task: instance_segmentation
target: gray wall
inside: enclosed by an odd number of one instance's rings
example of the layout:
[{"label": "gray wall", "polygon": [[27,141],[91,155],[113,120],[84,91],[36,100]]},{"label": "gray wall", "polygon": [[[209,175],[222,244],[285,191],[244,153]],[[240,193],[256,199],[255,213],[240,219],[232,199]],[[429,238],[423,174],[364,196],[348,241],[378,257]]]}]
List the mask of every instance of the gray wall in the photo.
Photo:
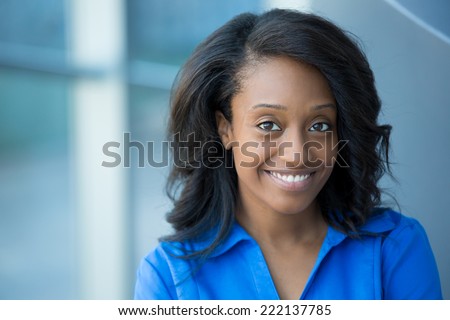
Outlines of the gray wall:
[{"label": "gray wall", "polygon": [[[444,298],[450,299],[450,267],[449,244],[450,216],[447,211],[450,207],[450,166],[448,161],[450,156],[450,37],[448,33],[450,22],[450,2],[446,1],[398,1],[312,0],[312,8],[314,12],[326,16],[359,37],[375,73],[378,88],[384,107],[384,113],[382,121],[390,123],[394,127],[392,135],[393,170],[399,184],[384,179],[383,184],[397,199],[404,214],[417,218],[425,226],[439,267]],[[402,4],[411,6],[406,9]]]}]

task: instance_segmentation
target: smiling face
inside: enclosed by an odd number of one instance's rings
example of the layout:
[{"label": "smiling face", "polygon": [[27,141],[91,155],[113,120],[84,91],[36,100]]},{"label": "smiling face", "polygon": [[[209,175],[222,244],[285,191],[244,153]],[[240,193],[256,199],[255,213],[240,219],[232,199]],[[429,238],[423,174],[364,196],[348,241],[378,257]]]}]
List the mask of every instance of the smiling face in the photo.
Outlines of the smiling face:
[{"label": "smiling face", "polygon": [[221,114],[217,113],[218,130],[223,143],[227,148],[232,147],[235,165],[238,177],[239,202],[241,210],[253,211],[257,212],[261,210],[283,214],[297,214],[309,210],[317,211],[316,198],[331,174],[333,168],[337,141],[336,118],[336,103],[325,77],[314,67],[284,57],[268,58],[247,69],[239,91],[231,100],[232,122],[228,122]]}]

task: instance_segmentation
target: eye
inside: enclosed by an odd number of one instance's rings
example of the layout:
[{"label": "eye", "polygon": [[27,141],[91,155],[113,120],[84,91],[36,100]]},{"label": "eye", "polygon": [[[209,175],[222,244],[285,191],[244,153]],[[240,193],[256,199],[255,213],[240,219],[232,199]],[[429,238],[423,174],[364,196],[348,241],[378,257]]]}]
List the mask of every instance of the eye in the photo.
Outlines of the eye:
[{"label": "eye", "polygon": [[309,131],[315,131],[324,132],[330,130],[330,125],[324,122],[317,122],[319,123],[315,123],[312,127],[307,130]]},{"label": "eye", "polygon": [[281,131],[281,129],[278,125],[271,121],[266,121],[259,124],[258,125],[259,128],[265,131]]}]

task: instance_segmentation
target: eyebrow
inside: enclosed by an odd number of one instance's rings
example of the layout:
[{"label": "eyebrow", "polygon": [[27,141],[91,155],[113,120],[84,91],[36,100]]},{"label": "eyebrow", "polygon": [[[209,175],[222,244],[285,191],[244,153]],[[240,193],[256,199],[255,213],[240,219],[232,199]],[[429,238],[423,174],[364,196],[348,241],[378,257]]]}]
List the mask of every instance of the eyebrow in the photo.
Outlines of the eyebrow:
[{"label": "eyebrow", "polygon": [[269,108],[279,110],[287,110],[287,107],[283,105],[276,104],[272,104],[262,103],[261,104],[257,104],[253,106],[252,105],[252,109],[265,108]]},{"label": "eyebrow", "polygon": [[[251,107],[252,109],[265,108],[269,108],[279,110],[286,110],[288,109],[286,106],[277,104],[273,104],[261,103],[262,104],[257,104]],[[321,109],[330,108],[335,109],[336,107],[335,105],[330,103],[331,104],[315,105],[310,108],[314,111],[323,110]]]},{"label": "eyebrow", "polygon": [[337,109],[335,108],[337,107],[333,104],[324,104],[322,105],[316,105],[311,108],[312,110],[316,111],[321,110],[327,108]]}]

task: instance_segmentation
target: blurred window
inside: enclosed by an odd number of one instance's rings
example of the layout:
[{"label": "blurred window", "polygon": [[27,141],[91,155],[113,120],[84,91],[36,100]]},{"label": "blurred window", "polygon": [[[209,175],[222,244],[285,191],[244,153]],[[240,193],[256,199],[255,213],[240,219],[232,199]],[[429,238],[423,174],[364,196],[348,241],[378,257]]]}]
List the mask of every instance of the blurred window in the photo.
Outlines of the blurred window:
[{"label": "blurred window", "polygon": [[42,70],[65,60],[65,19],[64,2],[57,0],[40,1],[28,0],[2,0],[0,6],[0,230],[0,299],[74,299],[73,273],[74,275],[73,217],[70,202],[68,131],[68,97],[71,79],[63,75]]}]

